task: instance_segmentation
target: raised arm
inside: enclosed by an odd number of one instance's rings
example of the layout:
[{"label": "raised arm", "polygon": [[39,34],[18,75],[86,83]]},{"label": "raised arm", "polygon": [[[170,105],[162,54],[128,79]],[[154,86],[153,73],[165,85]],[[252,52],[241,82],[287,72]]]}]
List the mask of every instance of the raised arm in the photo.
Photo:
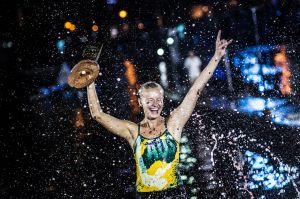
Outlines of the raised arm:
[{"label": "raised arm", "polygon": [[127,141],[131,141],[132,138],[133,140],[133,134],[132,136],[130,129],[129,131],[129,126],[133,124],[132,122],[125,120],[121,120],[103,112],[99,102],[98,97],[96,93],[95,84],[93,83],[87,87],[88,105],[89,103],[90,112],[93,118],[109,131],[116,135],[117,135],[126,139]]},{"label": "raised arm", "polygon": [[221,59],[224,55],[227,47],[232,41],[232,40],[228,41],[224,39],[220,40],[221,35],[221,31],[219,31],[217,36],[216,43],[216,48],[214,56],[212,58],[206,67],[195,81],[192,86],[189,90],[181,104],[170,114],[169,122],[167,123],[171,124],[169,125],[174,127],[173,131],[175,135],[178,139],[180,139],[182,130],[184,126],[190,117],[196,105],[196,103],[201,93],[208,81],[211,77]]}]

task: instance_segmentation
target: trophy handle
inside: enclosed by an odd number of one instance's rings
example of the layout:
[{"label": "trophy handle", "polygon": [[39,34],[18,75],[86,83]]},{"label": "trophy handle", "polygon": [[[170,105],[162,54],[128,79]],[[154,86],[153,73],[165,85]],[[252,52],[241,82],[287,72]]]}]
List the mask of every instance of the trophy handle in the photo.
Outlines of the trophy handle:
[{"label": "trophy handle", "polygon": [[68,79],[68,83],[71,87],[80,88],[86,87],[96,80],[97,76],[98,78],[100,68],[97,62],[99,58],[103,48],[103,43],[100,48],[100,49],[95,46],[91,45],[85,48],[82,55],[82,56],[86,58],[82,60],[75,65],[72,69],[70,74],[69,75]]}]

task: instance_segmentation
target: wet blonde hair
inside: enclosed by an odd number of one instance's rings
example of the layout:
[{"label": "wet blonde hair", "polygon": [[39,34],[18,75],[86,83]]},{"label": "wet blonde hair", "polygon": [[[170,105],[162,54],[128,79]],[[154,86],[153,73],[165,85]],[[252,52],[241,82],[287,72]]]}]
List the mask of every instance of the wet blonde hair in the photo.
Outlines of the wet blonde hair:
[{"label": "wet blonde hair", "polygon": [[145,89],[152,88],[160,88],[164,93],[164,90],[161,85],[155,82],[151,81],[147,82],[141,85],[141,86],[138,91],[138,96],[140,99],[143,90]]}]

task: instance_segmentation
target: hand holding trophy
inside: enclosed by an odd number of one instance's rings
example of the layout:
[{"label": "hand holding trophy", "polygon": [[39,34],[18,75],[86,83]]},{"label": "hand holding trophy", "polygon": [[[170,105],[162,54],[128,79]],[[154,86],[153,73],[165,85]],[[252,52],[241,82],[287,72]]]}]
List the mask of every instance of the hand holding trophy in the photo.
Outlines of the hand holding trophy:
[{"label": "hand holding trophy", "polygon": [[[78,88],[82,88],[87,86],[91,84],[91,83],[95,81],[99,74],[100,68],[97,62],[98,59],[100,55],[103,45],[102,45],[100,50],[99,50],[95,59],[95,60],[90,59],[86,59],[82,60],[75,65],[71,71],[71,72],[68,77],[68,84],[72,87]],[[95,47],[90,47],[89,51],[95,51]],[[89,54],[96,55],[95,54],[95,52],[89,52]],[[88,53],[83,52],[85,53],[83,54],[88,54]]]},{"label": "hand holding trophy", "polygon": [[91,84],[91,83],[95,81],[99,74],[99,70],[100,70],[98,63],[95,61],[87,59],[81,61],[75,65],[71,71],[70,75],[68,77],[68,84],[72,87],[78,88],[82,88],[87,86]]}]

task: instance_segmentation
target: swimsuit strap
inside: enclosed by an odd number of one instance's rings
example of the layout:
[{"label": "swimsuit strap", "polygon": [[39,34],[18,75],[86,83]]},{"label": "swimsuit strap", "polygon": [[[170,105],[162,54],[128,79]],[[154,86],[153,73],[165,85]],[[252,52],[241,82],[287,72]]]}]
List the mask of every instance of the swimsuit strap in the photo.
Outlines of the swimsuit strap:
[{"label": "swimsuit strap", "polygon": [[138,123],[138,136],[140,133],[140,123]]},{"label": "swimsuit strap", "polygon": [[167,121],[166,117],[164,123],[166,128],[167,130]]}]

